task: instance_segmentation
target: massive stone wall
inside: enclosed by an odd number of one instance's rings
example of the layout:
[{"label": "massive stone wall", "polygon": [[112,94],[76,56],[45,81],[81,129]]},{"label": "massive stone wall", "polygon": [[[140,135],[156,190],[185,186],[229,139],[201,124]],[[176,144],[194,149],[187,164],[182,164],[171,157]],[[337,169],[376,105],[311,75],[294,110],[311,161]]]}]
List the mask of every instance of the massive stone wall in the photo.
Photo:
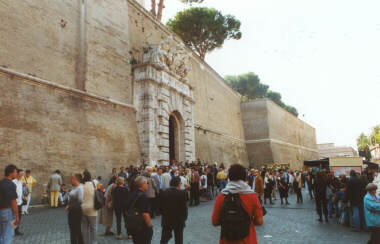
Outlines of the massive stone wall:
[{"label": "massive stone wall", "polygon": [[293,115],[283,109],[269,99],[258,99],[250,102],[242,103],[243,118],[243,122],[245,130],[245,136],[247,144],[247,151],[250,164],[255,167],[259,167],[265,164],[289,164],[292,169],[300,169],[304,160],[317,159],[318,155],[316,140],[315,129]]},{"label": "massive stone wall", "polygon": [[34,198],[38,200],[40,192],[53,170],[60,169],[65,177],[65,183],[69,183],[68,176],[87,169],[96,176],[102,176],[105,180],[113,167],[127,166],[136,163],[140,157],[139,140],[135,121],[136,117],[134,109],[128,105],[115,103],[86,93],[57,86],[51,83],[47,83],[33,77],[27,77],[2,70],[0,76],[0,168],[2,173],[5,165],[12,163],[24,169],[28,168],[39,182]]},{"label": "massive stone wall", "polygon": [[[81,171],[87,167],[93,174],[106,177],[112,168],[135,164],[140,160],[141,152],[136,123],[136,112],[133,106],[133,88],[132,69],[130,63],[128,21],[128,3],[124,0],[96,0],[92,1],[72,0],[11,1],[0,0],[0,64],[1,68],[0,91],[0,138],[2,146],[0,150],[0,170],[8,163],[13,163],[23,168],[30,168],[40,183],[36,188],[39,192],[53,170],[61,169],[66,177],[71,173]],[[38,192],[34,197],[39,198]]]},{"label": "massive stone wall", "polygon": [[[240,95],[227,86],[222,79],[214,70],[201,60],[194,54],[191,60],[192,70],[188,75],[189,82],[193,89],[194,99],[195,103],[193,108],[195,128],[195,157],[203,161],[223,163],[227,164],[236,163],[247,164],[248,161],[245,150],[244,133],[242,124],[240,102]],[[154,20],[144,9],[133,1],[128,1],[129,5],[128,9],[130,26],[129,25],[131,59],[138,63],[142,63],[143,50],[145,48],[158,46],[162,41],[171,38],[178,43],[182,41],[162,25]]]},{"label": "massive stone wall", "polygon": [[[134,86],[132,64],[141,63],[144,49],[154,46],[171,36],[177,43],[182,42],[163,26],[151,17],[148,12],[133,0],[64,0],[16,1],[0,0],[0,115],[0,170],[8,163],[14,163],[23,168],[30,168],[40,183],[36,189],[41,190],[52,171],[58,168],[62,170],[66,178],[71,173],[88,168],[96,175],[106,176],[111,168],[134,164],[141,159],[141,149],[136,122],[136,112],[133,103]],[[228,164],[234,162],[247,163],[240,107],[240,96],[223,83],[222,79],[206,64],[197,57],[191,57],[193,71],[188,75],[195,102],[193,109],[195,128],[195,157],[210,162],[216,161]],[[40,198],[36,191],[35,198]]]}]

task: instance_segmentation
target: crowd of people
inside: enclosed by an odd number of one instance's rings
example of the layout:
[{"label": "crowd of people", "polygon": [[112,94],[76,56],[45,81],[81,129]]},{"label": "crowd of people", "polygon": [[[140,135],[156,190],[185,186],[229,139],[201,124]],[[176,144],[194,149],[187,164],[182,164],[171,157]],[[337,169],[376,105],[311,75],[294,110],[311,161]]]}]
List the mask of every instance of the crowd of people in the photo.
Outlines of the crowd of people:
[{"label": "crowd of people", "polygon": [[[317,213],[321,222],[336,217],[338,223],[353,227],[354,231],[368,230],[372,232],[369,244],[380,243],[380,201],[376,192],[380,179],[375,173],[359,173],[352,170],[349,177],[342,175],[335,177],[333,173],[319,169],[312,169],[303,172],[280,169],[247,169],[237,163],[228,169],[222,164],[204,164],[200,162],[180,163],[174,161],[168,166],[121,167],[118,171],[115,167],[107,178],[93,177],[88,169],[80,173],[73,172],[70,178],[70,189],[64,185],[60,170],[56,170],[51,176],[47,185],[50,208],[56,208],[62,205],[67,209],[71,243],[78,244],[96,244],[98,224],[104,225],[106,236],[122,239],[122,221],[124,223],[126,238],[132,239],[134,243],[143,244],[152,242],[153,228],[151,220],[157,216],[162,216],[161,244],[168,243],[174,231],[175,243],[183,243],[183,233],[188,212],[188,206],[197,206],[203,202],[215,199],[212,221],[212,225],[222,225],[220,243],[257,243],[254,225],[262,225],[266,204],[272,204],[279,199],[282,205],[289,205],[289,194],[296,194],[297,204],[302,204],[304,200],[302,188],[306,188],[310,199],[315,199]],[[20,231],[21,216],[27,214],[33,186],[38,182],[31,176],[31,171],[27,169],[24,176],[23,170],[13,165],[8,165],[5,170],[5,177],[0,183],[0,243],[12,243],[13,234],[22,235]],[[111,230],[116,218],[116,234]]]}]

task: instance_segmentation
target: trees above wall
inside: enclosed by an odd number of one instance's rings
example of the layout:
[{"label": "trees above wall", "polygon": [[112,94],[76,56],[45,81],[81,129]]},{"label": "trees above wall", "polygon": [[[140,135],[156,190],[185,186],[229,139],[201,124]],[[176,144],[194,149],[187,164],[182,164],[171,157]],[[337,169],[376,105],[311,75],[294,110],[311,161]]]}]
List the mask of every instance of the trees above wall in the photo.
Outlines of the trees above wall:
[{"label": "trees above wall", "polygon": [[198,54],[201,59],[204,60],[206,53],[210,52],[217,48],[221,48],[226,39],[235,39],[237,40],[241,38],[242,34],[240,30],[241,22],[231,15],[224,15],[219,11],[212,8],[200,7],[193,7],[182,11],[178,12],[176,16],[168,21],[166,25],[174,32],[181,37],[185,44],[187,44],[194,52]]},{"label": "trees above wall", "polygon": [[289,112],[298,117],[298,112],[296,108],[285,104],[282,100],[281,94],[280,93],[269,90],[269,86],[262,83],[257,75],[251,72],[235,76],[225,76],[225,82],[231,86],[235,91],[239,92],[242,96],[242,101],[247,101],[251,99],[260,98],[268,98]]}]

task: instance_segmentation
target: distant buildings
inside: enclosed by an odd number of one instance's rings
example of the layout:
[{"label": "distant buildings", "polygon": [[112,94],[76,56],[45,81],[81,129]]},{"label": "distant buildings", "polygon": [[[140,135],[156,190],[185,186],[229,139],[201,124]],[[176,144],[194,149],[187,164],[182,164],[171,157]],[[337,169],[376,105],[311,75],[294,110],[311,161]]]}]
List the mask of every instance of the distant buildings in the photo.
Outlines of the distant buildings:
[{"label": "distant buildings", "polygon": [[353,148],[348,146],[335,146],[335,144],[333,143],[324,143],[322,144],[317,144],[319,155],[320,158],[327,158],[341,156],[353,157],[358,156],[358,155],[357,151]]}]

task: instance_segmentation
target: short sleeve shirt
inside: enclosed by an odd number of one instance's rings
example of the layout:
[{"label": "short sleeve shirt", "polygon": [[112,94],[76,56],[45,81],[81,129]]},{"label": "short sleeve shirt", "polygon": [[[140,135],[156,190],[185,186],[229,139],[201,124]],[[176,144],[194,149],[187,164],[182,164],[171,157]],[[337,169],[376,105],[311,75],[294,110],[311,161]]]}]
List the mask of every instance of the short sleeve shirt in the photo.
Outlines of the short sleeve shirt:
[{"label": "short sleeve shirt", "polygon": [[144,192],[143,192],[139,190],[131,192],[128,202],[128,210],[135,199],[137,196],[137,194],[142,194],[136,202],[135,204],[135,208],[139,210],[142,213],[150,213],[150,205],[149,200]]},{"label": "short sleeve shirt", "polygon": [[2,179],[4,180],[0,180],[0,209],[2,209],[11,208],[12,204],[12,200],[18,199],[17,198],[16,186],[11,180],[7,179]]}]

